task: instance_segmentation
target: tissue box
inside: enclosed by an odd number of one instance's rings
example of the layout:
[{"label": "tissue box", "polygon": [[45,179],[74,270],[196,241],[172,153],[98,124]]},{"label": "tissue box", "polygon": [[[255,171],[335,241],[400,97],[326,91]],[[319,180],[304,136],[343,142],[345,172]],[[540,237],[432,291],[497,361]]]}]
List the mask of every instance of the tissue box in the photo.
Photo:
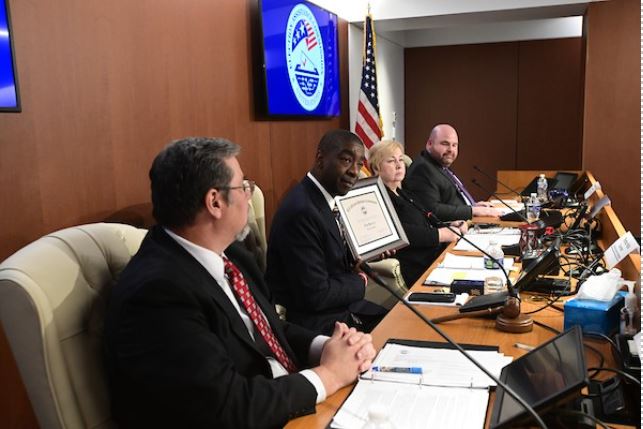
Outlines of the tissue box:
[{"label": "tissue box", "polygon": [[618,331],[620,320],[620,311],[624,304],[624,297],[627,292],[619,291],[610,302],[576,299],[568,300],[564,305],[564,329],[566,330],[575,325],[580,325],[585,332],[598,332],[609,336]]}]

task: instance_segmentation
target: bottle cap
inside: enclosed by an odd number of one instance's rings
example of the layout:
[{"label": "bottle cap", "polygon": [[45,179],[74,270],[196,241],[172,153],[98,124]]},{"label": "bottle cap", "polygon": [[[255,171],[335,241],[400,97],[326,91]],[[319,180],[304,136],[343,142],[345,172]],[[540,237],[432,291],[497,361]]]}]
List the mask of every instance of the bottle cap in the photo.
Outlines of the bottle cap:
[{"label": "bottle cap", "polygon": [[376,405],[372,405],[368,410],[368,417],[370,421],[379,422],[386,421],[388,417],[386,410],[384,409],[380,406]]}]

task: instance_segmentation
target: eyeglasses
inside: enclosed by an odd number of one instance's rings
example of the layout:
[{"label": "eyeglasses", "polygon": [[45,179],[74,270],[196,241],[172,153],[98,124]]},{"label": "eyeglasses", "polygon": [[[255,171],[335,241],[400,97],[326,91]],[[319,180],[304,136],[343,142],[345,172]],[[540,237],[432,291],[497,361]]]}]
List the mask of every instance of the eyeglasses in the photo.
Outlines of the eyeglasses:
[{"label": "eyeglasses", "polygon": [[223,186],[218,188],[221,189],[225,189],[229,190],[236,189],[243,189],[247,194],[251,194],[255,191],[256,182],[251,180],[243,180],[242,185],[240,186]]}]

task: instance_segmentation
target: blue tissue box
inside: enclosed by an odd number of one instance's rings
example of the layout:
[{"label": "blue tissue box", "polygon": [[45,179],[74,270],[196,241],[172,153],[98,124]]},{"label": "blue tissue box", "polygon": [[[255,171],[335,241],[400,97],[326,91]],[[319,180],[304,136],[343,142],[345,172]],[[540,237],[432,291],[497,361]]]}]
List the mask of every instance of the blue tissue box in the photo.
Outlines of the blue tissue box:
[{"label": "blue tissue box", "polygon": [[581,325],[583,332],[598,332],[609,336],[618,331],[620,320],[620,311],[624,304],[624,298],[627,292],[619,291],[610,302],[576,299],[568,300],[564,305],[564,329],[566,330],[575,325]]}]

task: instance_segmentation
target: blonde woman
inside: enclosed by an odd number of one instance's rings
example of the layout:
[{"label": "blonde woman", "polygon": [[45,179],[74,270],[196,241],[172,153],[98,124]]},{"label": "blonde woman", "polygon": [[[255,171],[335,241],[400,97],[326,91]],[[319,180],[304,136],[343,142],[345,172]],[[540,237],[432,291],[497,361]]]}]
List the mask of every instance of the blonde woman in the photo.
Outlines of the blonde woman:
[{"label": "blonde woman", "polygon": [[[373,172],[381,178],[386,188],[410,242],[409,246],[397,252],[396,257],[400,262],[401,271],[405,281],[409,287],[414,284],[427,268],[437,257],[443,249],[442,243],[447,243],[457,240],[457,235],[445,227],[439,228],[433,227],[429,221],[426,211],[415,202],[412,194],[400,187],[407,171],[403,159],[403,147],[399,142],[385,140],[371,147],[369,151],[369,163]],[[466,222],[457,222],[456,224],[462,232],[466,231]]]}]

